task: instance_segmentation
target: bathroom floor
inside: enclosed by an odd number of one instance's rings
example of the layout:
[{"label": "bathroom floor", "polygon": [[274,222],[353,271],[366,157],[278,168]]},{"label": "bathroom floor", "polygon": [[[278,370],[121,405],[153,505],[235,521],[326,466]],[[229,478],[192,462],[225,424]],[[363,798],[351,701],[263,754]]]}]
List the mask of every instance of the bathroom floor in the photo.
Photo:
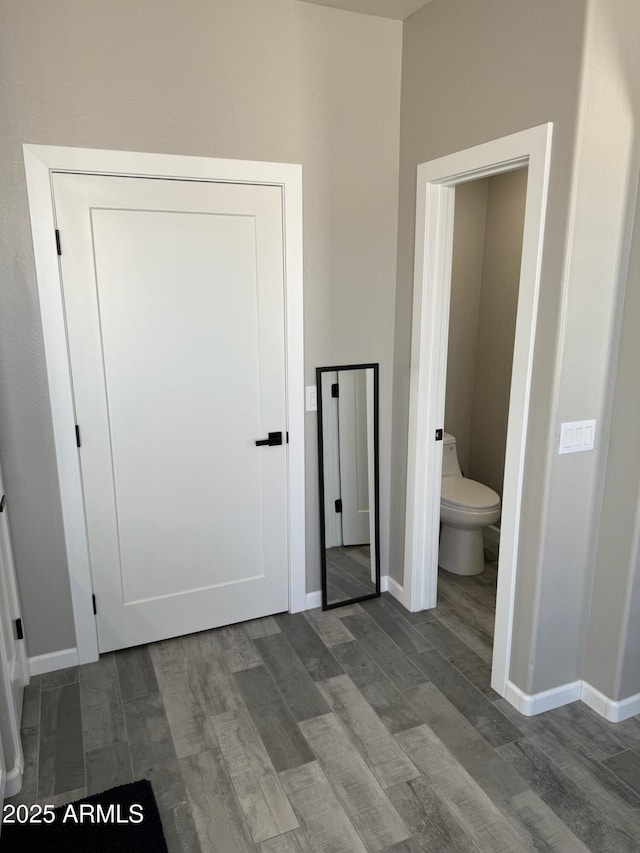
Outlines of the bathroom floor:
[{"label": "bathroom floor", "polygon": [[332,611],[278,616],[102,656],[98,663],[34,678],[27,692],[23,721],[26,772],[20,802],[62,803],[135,778],[151,778],[160,808],[170,853],[363,853],[563,851],[640,851],[640,718],[610,725],[579,702],[534,718],[524,718],[492,691],[489,681],[496,574],[495,555],[488,548],[486,571],[475,579],[441,575],[437,609],[410,615],[390,596]]}]

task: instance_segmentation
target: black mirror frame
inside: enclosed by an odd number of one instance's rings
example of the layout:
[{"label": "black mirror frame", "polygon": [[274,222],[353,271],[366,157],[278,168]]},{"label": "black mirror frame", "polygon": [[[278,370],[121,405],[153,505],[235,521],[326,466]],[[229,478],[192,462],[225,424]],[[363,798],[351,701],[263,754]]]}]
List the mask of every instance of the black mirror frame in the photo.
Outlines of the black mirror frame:
[{"label": "black mirror frame", "polygon": [[[318,448],[319,478],[320,524],[321,571],[322,593],[322,610],[324,611],[375,598],[381,596],[379,501],[379,363],[357,364],[316,367]],[[322,373],[359,369],[373,369],[374,398],[373,402],[374,418],[374,482],[375,504],[374,510],[375,532],[375,553],[376,591],[365,595],[329,604],[327,590],[325,520],[324,457],[322,398]]]}]

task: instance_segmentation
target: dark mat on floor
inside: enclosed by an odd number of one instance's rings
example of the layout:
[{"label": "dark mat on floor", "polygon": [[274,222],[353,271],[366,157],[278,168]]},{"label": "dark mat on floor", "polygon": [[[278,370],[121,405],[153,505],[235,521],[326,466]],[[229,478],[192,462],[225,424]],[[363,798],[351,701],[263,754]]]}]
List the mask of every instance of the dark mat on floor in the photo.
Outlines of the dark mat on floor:
[{"label": "dark mat on floor", "polygon": [[[42,812],[35,806],[17,806],[13,817],[16,823],[7,823],[11,818],[11,808],[5,803],[0,838],[0,853],[96,853],[167,853],[160,817],[151,785],[147,779],[105,791],[53,810],[55,820],[51,820],[51,812]],[[50,822],[35,823],[37,819]]]}]

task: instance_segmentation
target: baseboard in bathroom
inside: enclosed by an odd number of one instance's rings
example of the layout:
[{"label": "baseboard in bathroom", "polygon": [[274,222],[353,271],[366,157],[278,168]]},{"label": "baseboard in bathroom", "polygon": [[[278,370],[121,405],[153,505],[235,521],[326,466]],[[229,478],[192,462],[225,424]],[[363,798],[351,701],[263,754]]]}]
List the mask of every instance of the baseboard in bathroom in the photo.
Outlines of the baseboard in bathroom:
[{"label": "baseboard in bathroom", "polygon": [[499,544],[500,538],[500,529],[494,525],[490,525],[484,529],[483,533],[485,538],[492,543]]}]

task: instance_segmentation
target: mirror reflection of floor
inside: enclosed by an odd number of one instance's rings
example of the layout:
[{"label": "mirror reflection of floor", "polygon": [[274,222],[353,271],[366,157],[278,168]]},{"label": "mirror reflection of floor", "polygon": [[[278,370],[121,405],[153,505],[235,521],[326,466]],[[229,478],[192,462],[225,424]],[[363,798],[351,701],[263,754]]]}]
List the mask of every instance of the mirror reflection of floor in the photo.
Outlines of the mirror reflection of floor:
[{"label": "mirror reflection of floor", "polygon": [[370,545],[342,546],[326,549],[326,559],[328,602],[332,603],[352,599],[375,592],[375,585],[371,580],[370,557]]}]

